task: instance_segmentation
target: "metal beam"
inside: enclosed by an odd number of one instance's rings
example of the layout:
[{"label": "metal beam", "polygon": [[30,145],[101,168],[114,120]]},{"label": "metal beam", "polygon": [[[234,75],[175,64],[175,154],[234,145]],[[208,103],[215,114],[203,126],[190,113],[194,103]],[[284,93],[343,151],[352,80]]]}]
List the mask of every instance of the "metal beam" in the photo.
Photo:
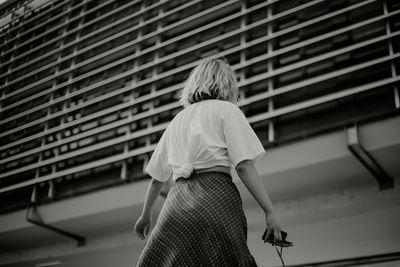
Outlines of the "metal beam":
[{"label": "metal beam", "polygon": [[86,243],[86,238],[81,236],[64,230],[45,223],[40,217],[40,216],[37,211],[36,205],[32,202],[31,205],[27,207],[26,220],[27,221],[33,224],[46,229],[57,233],[72,239],[76,240],[78,246],[84,246]]},{"label": "metal beam", "polygon": [[359,140],[358,135],[358,131],[357,126],[353,126],[346,129],[347,146],[350,151],[375,178],[378,182],[380,190],[390,189],[394,187],[394,182],[392,177],[390,177],[382,167],[362,145]]}]

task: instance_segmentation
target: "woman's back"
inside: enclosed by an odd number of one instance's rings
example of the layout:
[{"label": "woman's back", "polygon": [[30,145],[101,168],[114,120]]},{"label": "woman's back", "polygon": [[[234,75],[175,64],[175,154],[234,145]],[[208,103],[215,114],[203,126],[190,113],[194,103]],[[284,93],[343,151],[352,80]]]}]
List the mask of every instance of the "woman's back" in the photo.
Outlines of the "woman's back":
[{"label": "woman's back", "polygon": [[[208,168],[216,166],[223,166],[230,167],[232,163],[235,167],[242,159],[253,159],[262,154],[264,150],[262,145],[254,133],[240,109],[233,103],[226,101],[212,99],[200,101],[187,107],[175,116],[161,138],[158,147],[153,154],[154,162],[158,162],[157,166],[150,161],[146,170],[149,174],[153,174],[163,180],[168,179],[171,174],[174,180],[180,177],[187,178],[193,169],[199,169]],[[165,162],[160,165],[159,162]]]},{"label": "woman's back", "polygon": [[171,123],[169,131],[169,146],[170,150],[169,161],[172,167],[178,169],[185,163],[192,163],[195,169],[208,168],[218,165],[223,166],[230,166],[229,158],[227,153],[222,123],[224,116],[224,111],[229,110],[229,106],[234,104],[225,101],[217,100],[206,100],[193,104],[186,108],[178,114]]}]

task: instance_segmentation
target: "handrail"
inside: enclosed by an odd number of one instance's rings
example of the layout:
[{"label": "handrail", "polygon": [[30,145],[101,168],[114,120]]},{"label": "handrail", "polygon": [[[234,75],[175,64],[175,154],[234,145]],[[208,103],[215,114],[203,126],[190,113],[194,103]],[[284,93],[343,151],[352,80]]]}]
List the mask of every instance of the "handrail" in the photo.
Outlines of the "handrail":
[{"label": "handrail", "polygon": [[[334,32],[341,32],[346,29],[354,29],[355,26],[360,27],[373,22],[392,16],[400,12],[400,11],[396,11],[391,13],[352,25],[348,27],[340,29]],[[46,107],[57,103],[62,101],[66,99],[88,91],[95,88],[94,84],[82,90],[76,91],[73,93],[68,95],[68,97],[61,97],[55,100],[51,103],[45,103]],[[288,29],[283,30],[272,35],[261,37],[265,39],[271,39],[284,34],[282,32],[286,33],[291,31],[296,28],[304,27],[305,22],[304,24],[299,24]],[[27,114],[36,110],[44,108],[40,106],[35,108],[11,117],[7,119],[0,121],[0,125],[19,117],[23,116]],[[167,76],[165,72],[155,77],[149,78],[138,83],[137,87],[143,84],[147,84],[149,81],[153,82],[163,77]],[[125,72],[105,80],[96,84],[103,85],[109,82],[116,80],[122,76],[126,75],[126,72]],[[262,39],[260,38],[252,42],[247,43],[246,46],[242,46],[236,47],[236,50],[241,50],[255,44],[257,40]],[[186,70],[198,62],[193,62],[195,63],[190,63],[184,66]],[[232,52],[228,50],[220,54],[223,56]],[[277,53],[270,55],[266,55],[266,57],[272,57],[278,55]],[[175,74],[179,68],[172,71],[171,75]],[[39,96],[44,93],[48,94],[48,90],[38,94]],[[393,36],[389,34],[386,38],[390,38]],[[134,72],[139,70],[127,71],[130,72]],[[6,107],[2,110],[7,110],[8,108]],[[5,135],[1,133],[0,137]],[[175,54],[171,55],[176,56],[176,52]],[[28,124],[24,126],[28,127]],[[370,41],[368,40],[363,43]],[[381,36],[377,38],[382,38]],[[327,33],[332,34],[333,33]],[[17,104],[20,105],[20,103]]]},{"label": "handrail", "polygon": [[[400,77],[393,77],[391,78],[383,79],[376,82],[365,85],[355,87],[350,89],[320,97],[314,99],[305,103],[296,104],[283,108],[250,117],[248,119],[249,123],[254,123],[269,119],[300,110],[339,99],[347,96],[356,94],[381,87],[387,85],[400,81]],[[72,168],[48,175],[47,175],[30,180],[22,182],[6,187],[0,188],[0,194],[3,193],[28,186],[51,180],[81,171],[124,160],[132,157],[151,152],[155,149],[156,144],[148,146],[142,147],[128,152],[116,155],[92,162],[80,165]]]},{"label": "handrail", "polygon": [[[400,57],[400,53],[391,55],[355,65],[318,76],[304,80],[300,82],[277,88],[274,91],[262,93],[240,100],[240,106],[247,106],[255,102],[267,99],[286,93],[323,81],[359,70],[370,67],[374,65],[389,61]],[[128,119],[124,119],[77,134],[69,137],[62,140],[62,143],[56,142],[50,143],[40,147],[0,160],[0,164],[16,160],[23,157],[42,152],[43,151],[61,146],[96,134],[116,128],[122,127],[135,121],[154,115],[154,111],[150,111],[137,114],[143,116],[137,117],[133,117]],[[107,111],[107,113],[112,113],[114,109],[120,111],[125,108],[129,108],[133,105],[129,103],[124,103],[114,107],[110,108],[111,112]],[[102,114],[96,114],[102,112],[98,112],[95,114],[90,114],[95,118],[105,115],[106,111]],[[245,81],[239,84],[240,87],[248,85],[252,83]],[[265,75],[262,77],[258,77],[258,80],[251,82],[259,82],[261,80],[266,79]],[[142,102],[145,100],[140,99],[136,99],[134,105],[136,105],[138,100]],[[63,125],[63,129],[70,127],[71,126]],[[0,147],[0,149],[4,149],[4,147]]]}]

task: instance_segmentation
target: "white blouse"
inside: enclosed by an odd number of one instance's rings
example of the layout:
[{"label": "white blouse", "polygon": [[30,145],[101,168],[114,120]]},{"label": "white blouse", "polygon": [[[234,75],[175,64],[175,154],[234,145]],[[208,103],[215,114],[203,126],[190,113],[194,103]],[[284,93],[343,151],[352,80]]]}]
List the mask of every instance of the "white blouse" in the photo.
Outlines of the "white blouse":
[{"label": "white blouse", "polygon": [[210,100],[205,100],[192,104],[177,114],[167,127],[159,141],[146,167],[146,172],[153,178],[159,181],[166,182],[171,176],[175,182],[179,177],[188,178],[194,169],[210,168],[218,165],[230,167],[232,163],[234,167],[242,161],[247,159],[254,160],[262,155],[265,151],[262,144],[248,122],[240,108],[231,102],[212,99]]}]

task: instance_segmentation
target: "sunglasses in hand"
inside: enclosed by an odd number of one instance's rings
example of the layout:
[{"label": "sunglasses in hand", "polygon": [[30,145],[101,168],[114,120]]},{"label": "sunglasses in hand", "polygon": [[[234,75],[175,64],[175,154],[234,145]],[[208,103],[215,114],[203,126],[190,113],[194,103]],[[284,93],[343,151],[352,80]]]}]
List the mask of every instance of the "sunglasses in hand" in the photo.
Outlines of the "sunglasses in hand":
[{"label": "sunglasses in hand", "polygon": [[[283,260],[283,255],[282,248],[285,247],[289,247],[293,246],[293,242],[288,241],[286,240],[287,236],[287,234],[285,231],[281,231],[281,240],[275,242],[274,240],[274,236],[272,232],[272,230],[269,236],[267,238],[267,229],[266,229],[262,237],[262,240],[264,240],[264,243],[269,243],[274,246],[275,246],[277,252],[280,258],[283,267],[285,267],[285,264]],[[277,249],[278,245],[280,248],[280,250]]]},{"label": "sunglasses in hand", "polygon": [[287,234],[286,232],[282,230],[281,233],[281,240],[274,242],[274,236],[272,232],[272,230],[270,234],[266,239],[267,231],[267,229],[266,229],[262,237],[263,241],[264,239],[264,243],[266,242],[272,244],[270,245],[274,245],[282,247],[289,247],[293,246],[293,242],[288,241],[286,240],[287,236]]}]

